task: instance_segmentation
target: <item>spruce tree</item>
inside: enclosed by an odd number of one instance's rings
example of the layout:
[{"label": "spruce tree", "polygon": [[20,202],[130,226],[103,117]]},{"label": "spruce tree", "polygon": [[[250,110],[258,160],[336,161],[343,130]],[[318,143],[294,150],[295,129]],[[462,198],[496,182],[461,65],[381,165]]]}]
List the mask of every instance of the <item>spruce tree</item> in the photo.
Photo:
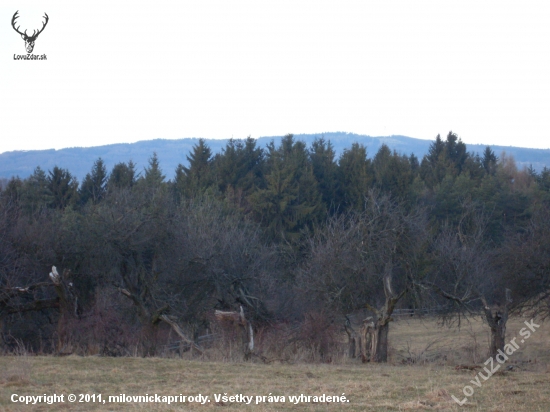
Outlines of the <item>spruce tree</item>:
[{"label": "spruce tree", "polygon": [[490,175],[495,175],[497,167],[498,158],[497,157],[489,146],[487,146],[484,151],[483,154],[482,162],[483,168],[484,168],[486,173]]},{"label": "spruce tree", "polygon": [[122,162],[116,164],[113,168],[110,175],[109,179],[107,183],[107,189],[110,191],[117,189],[124,188],[132,188],[136,181],[135,165],[131,160],[127,163]]},{"label": "spruce tree", "polygon": [[446,151],[446,145],[442,140],[439,134],[438,134],[435,141],[431,144],[427,153],[422,160],[420,167],[420,176],[429,189],[433,189],[440,184],[448,172],[450,165],[448,158],[447,153],[453,153],[454,149],[454,144],[452,136],[451,138],[450,149]]},{"label": "spruce tree", "polygon": [[154,188],[160,188],[165,181],[165,176],[162,172],[160,167],[160,163],[156,152],[150,157],[148,167],[145,168],[144,173],[143,182],[149,187]]},{"label": "spruce tree", "polygon": [[330,141],[326,142],[323,137],[314,140],[309,151],[313,174],[318,184],[325,210],[334,210],[336,207],[338,183],[337,178],[338,165],[335,160],[335,153],[332,145]]},{"label": "spruce tree", "polygon": [[372,186],[373,180],[372,166],[370,161],[367,157],[367,151],[366,147],[358,143],[353,143],[350,149],[345,149],[340,158],[338,164],[338,170],[339,192],[338,199],[344,210],[354,209],[359,211],[363,210],[365,195]]},{"label": "spruce tree", "polygon": [[197,144],[193,146],[191,153],[187,157],[189,165],[186,167],[181,164],[179,164],[176,170],[176,179],[175,184],[176,190],[179,194],[191,198],[205,192],[205,190],[213,184],[211,165],[212,159],[212,152],[202,137]]},{"label": "spruce tree", "polygon": [[249,198],[256,218],[266,227],[268,232],[274,240],[295,239],[299,237],[300,230],[312,224],[320,218],[322,210],[322,202],[305,145],[302,141],[295,142],[292,135],[287,135],[282,138],[280,146],[276,148],[274,142],[269,143],[266,163],[265,188],[258,188]]},{"label": "spruce tree", "polygon": [[87,174],[81,186],[79,194],[81,203],[85,204],[89,201],[95,204],[104,198],[106,192],[107,174],[107,170],[102,159],[98,158],[94,163],[91,172]]},{"label": "spruce tree", "polygon": [[48,182],[48,189],[52,195],[52,200],[51,207],[59,209],[64,209],[77,203],[78,197],[78,182],[68,170],[55,166],[49,173],[47,180]]},{"label": "spruce tree", "polygon": [[24,211],[29,215],[33,213],[49,206],[53,202],[53,197],[48,184],[48,180],[45,172],[40,167],[36,167],[32,175],[23,182],[21,197],[21,201]]}]

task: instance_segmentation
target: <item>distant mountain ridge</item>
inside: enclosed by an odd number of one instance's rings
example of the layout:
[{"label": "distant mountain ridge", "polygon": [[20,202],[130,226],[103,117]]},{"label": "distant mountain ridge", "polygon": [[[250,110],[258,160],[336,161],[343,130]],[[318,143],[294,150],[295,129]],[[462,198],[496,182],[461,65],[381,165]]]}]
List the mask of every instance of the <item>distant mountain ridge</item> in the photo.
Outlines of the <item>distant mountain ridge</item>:
[{"label": "distant mountain ridge", "polygon": [[[138,173],[143,170],[153,152],[157,153],[162,170],[169,180],[173,178],[178,163],[187,164],[187,155],[200,138],[185,138],[173,140],[160,139],[141,141],[134,143],[121,143],[87,148],[77,147],[73,148],[6,152],[0,154],[0,178],[10,178],[15,175],[26,179],[38,165],[45,171],[50,170],[56,165],[67,169],[81,181],[90,171],[95,160],[101,156],[110,172],[115,163],[131,161],[135,162]],[[355,142],[366,145],[369,158],[374,156],[382,144],[386,144],[391,149],[407,155],[413,153],[421,160],[428,150],[433,141],[402,136],[375,137],[342,132],[330,132],[311,134],[296,134],[294,139],[304,141],[309,147],[315,138],[322,137],[326,140],[330,140],[338,156]],[[531,165],[539,172],[545,166],[550,168],[550,149],[535,149],[506,146],[489,145],[496,154],[500,155],[503,151],[514,157],[519,168]],[[205,139],[214,154],[220,152],[226,145],[229,139]],[[258,146],[263,148],[273,139],[277,145],[282,136],[257,137]],[[467,144],[467,151],[481,154],[487,145]],[[444,139],[446,134],[441,134]]]}]

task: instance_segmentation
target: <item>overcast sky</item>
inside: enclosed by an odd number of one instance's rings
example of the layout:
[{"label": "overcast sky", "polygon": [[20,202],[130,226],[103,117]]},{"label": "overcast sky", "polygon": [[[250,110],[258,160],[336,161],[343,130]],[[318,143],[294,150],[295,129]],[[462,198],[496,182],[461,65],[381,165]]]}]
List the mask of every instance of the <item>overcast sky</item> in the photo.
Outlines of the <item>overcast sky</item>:
[{"label": "overcast sky", "polygon": [[[550,6],[545,1],[341,1],[258,0],[142,1],[2,1],[0,8],[0,151],[90,146],[159,138],[173,139],[186,137],[235,138],[343,131],[375,136],[400,134],[429,140],[452,129],[467,143],[478,143],[550,148]],[[36,40],[34,55],[47,54],[47,61],[14,60],[14,54],[26,54],[24,42],[9,24],[15,10],[19,10],[18,24],[31,33],[42,26],[43,12],[49,14],[49,23]]]}]

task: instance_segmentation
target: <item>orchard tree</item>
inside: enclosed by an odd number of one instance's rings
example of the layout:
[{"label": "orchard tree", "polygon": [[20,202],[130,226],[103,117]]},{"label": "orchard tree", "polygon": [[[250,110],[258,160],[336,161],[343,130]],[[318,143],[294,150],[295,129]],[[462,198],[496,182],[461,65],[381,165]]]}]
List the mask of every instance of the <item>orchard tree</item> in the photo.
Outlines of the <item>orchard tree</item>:
[{"label": "orchard tree", "polygon": [[[69,229],[74,239],[76,233],[81,233],[76,248],[83,252],[80,265],[94,283],[89,288],[107,285],[114,288],[132,304],[142,329],[142,341],[145,347],[145,354],[155,354],[159,323],[163,320],[161,315],[168,315],[170,306],[163,298],[161,287],[162,279],[171,275],[170,266],[167,259],[170,247],[170,229],[172,221],[173,209],[166,191],[157,191],[155,196],[150,196],[152,188],[147,185],[161,182],[158,178],[148,182],[143,179],[139,186],[145,190],[120,189],[112,192],[100,203],[96,207],[87,209],[81,223]],[[174,326],[176,332],[180,331]]]},{"label": "orchard tree", "polygon": [[543,275],[539,284],[527,286],[532,278],[528,266],[520,260],[525,254],[512,250],[511,242],[499,250],[487,235],[487,229],[490,217],[481,207],[470,203],[464,203],[462,207],[462,215],[457,225],[447,224],[434,239],[431,247],[432,253],[432,269],[422,281],[422,286],[435,293],[435,304],[451,303],[442,316],[448,321],[459,320],[464,316],[481,316],[489,326],[490,332],[489,354],[494,357],[505,345],[507,321],[511,313],[516,312],[526,305],[529,300],[539,293],[543,293],[548,284]]},{"label": "orchard tree", "polygon": [[308,242],[307,249],[307,261],[301,273],[300,283],[304,285],[306,295],[311,299],[322,302],[338,314],[344,315],[365,307],[371,311],[374,319],[371,334],[370,360],[377,362],[386,362],[388,354],[388,336],[391,317],[397,305],[415,286],[415,282],[423,272],[421,255],[425,244],[426,222],[423,211],[417,210],[407,211],[386,195],[381,195],[371,190],[365,200],[365,209],[361,212],[351,212],[344,215],[331,217],[324,228],[318,230]]},{"label": "orchard tree", "polygon": [[512,297],[516,302],[517,311],[544,318],[550,317],[550,210],[547,205],[542,204],[535,209],[527,227],[519,231],[512,229],[508,231],[505,241],[499,250],[497,263],[502,276],[512,289]]}]

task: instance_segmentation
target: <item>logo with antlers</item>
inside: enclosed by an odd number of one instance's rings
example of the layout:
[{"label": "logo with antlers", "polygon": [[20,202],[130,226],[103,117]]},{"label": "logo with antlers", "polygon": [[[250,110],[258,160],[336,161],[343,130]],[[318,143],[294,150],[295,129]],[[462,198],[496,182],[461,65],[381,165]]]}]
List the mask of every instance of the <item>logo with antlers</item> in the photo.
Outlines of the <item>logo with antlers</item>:
[{"label": "logo with antlers", "polygon": [[19,16],[18,15],[18,11],[16,11],[12,19],[12,26],[17,33],[19,33],[25,42],[25,46],[28,54],[32,53],[35,43],[37,36],[43,31],[47,24],[49,19],[48,14],[44,13],[45,22],[43,22],[43,26],[39,31],[34,30],[31,36],[27,35],[27,29],[24,33],[18,30],[20,26],[15,27],[16,20]]}]

